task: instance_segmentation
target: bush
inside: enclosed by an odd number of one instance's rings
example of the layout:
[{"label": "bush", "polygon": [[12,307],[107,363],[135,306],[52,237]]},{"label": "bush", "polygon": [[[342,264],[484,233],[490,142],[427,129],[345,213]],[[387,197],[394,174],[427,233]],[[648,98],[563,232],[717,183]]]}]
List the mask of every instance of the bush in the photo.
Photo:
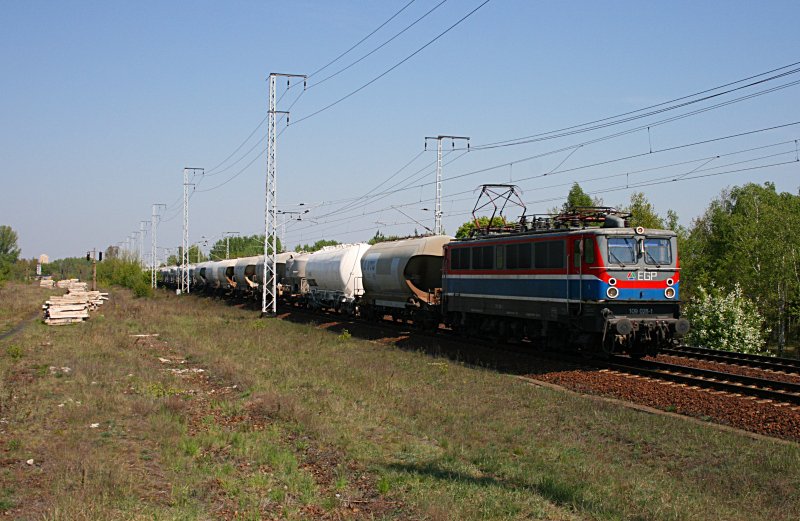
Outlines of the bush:
[{"label": "bush", "polygon": [[116,258],[118,259],[108,259],[101,262],[97,263],[97,274],[98,282],[103,285],[115,285],[125,287],[131,289],[136,297],[144,297],[152,295],[152,289],[150,286],[150,272],[142,270],[138,262],[131,260]]},{"label": "bush", "polygon": [[741,288],[737,283],[731,292],[726,292],[712,283],[708,291],[702,286],[698,287],[695,295],[686,306],[685,315],[692,325],[686,339],[690,344],[709,348],[736,352],[765,354],[765,339],[769,331],[764,325],[764,321],[755,304],[743,295]]}]

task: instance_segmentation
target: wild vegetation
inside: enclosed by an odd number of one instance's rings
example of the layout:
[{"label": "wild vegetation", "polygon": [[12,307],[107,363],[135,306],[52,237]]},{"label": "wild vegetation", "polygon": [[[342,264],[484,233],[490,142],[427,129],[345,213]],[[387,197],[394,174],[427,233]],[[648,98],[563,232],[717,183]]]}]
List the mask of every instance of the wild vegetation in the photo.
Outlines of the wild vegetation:
[{"label": "wild vegetation", "polygon": [[20,250],[17,244],[18,238],[17,234],[10,226],[4,225],[0,225],[0,285],[4,281],[9,279],[13,268],[19,259]]},{"label": "wild vegetation", "polygon": [[686,340],[690,345],[703,346],[713,346],[720,350],[759,354],[764,354],[764,340],[770,331],[754,303],[743,296],[742,289],[737,283],[731,291],[727,292],[712,284],[708,290],[701,286],[697,287],[695,294],[684,309],[684,315],[692,325]]},{"label": "wild vegetation", "polygon": [[[228,258],[250,257],[264,254],[264,234],[259,235],[243,236],[232,236],[223,238],[216,241],[210,249],[208,258],[212,260],[220,260]],[[276,241],[278,252],[284,251],[279,237]]]},{"label": "wild vegetation", "polygon": [[[486,368],[474,367],[407,348],[403,337],[369,342],[330,324],[315,328],[285,320],[253,320],[253,313],[213,301],[159,292],[154,299],[133,299],[126,290],[118,290],[100,312],[85,323],[55,329],[35,322],[0,342],[0,510],[13,519],[381,519],[470,520],[519,519],[786,520],[800,517],[800,450],[796,445],[749,437],[700,423],[646,413],[533,385]],[[0,291],[0,316],[13,301],[20,319],[38,310],[44,291],[15,283]]]}]

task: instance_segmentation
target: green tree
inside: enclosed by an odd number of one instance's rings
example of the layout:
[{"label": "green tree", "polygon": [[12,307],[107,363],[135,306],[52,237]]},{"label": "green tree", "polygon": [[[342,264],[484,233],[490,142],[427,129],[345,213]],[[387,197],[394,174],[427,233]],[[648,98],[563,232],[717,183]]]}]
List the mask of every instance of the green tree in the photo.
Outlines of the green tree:
[{"label": "green tree", "polygon": [[566,212],[573,208],[580,207],[589,207],[598,205],[603,201],[593,198],[587,194],[577,182],[574,182],[568,194],[567,199],[562,206],[561,211]]},{"label": "green tree", "polygon": [[[458,229],[455,236],[457,238],[467,238],[472,236],[478,228],[485,229],[489,224],[490,216],[482,216],[478,217],[477,224],[473,220],[463,223]],[[493,218],[491,225],[494,226],[503,226],[507,224],[506,219],[498,216]]]},{"label": "green tree", "polygon": [[20,254],[20,250],[17,244],[18,239],[18,235],[10,226],[4,225],[0,225],[0,262],[6,262],[11,263],[16,262]]},{"label": "green tree", "polygon": [[[630,224],[631,227],[639,227],[655,229],[662,229],[666,228],[667,224],[663,218],[657,214],[653,206],[642,192],[636,192],[631,195],[629,206],[623,207],[625,211],[631,213]],[[675,218],[677,223],[677,214]]]},{"label": "green tree", "polygon": [[565,213],[577,207],[584,207],[601,206],[603,202],[601,198],[594,198],[587,194],[577,182],[574,182],[568,194],[565,202],[559,207],[553,207],[548,210],[548,213],[553,214]]},{"label": "green tree", "polygon": [[[193,264],[206,261],[209,258],[204,254],[203,254],[198,245],[194,244],[189,247],[189,263]],[[168,256],[167,266],[174,266],[182,263],[183,247],[179,245],[177,254]]]},{"label": "green tree", "polygon": [[[247,236],[223,238],[215,242],[210,249],[209,256],[210,260],[221,260],[226,258],[226,252],[229,247],[229,258],[237,258],[263,255],[264,251],[264,234]],[[283,248],[279,237],[277,240],[277,251],[282,252]]]},{"label": "green tree", "polygon": [[57,279],[77,278],[81,280],[89,280],[92,274],[90,262],[86,261],[85,257],[67,257],[69,258],[57,259],[42,266],[42,274],[51,276]]},{"label": "green tree", "polygon": [[683,257],[684,272],[691,291],[698,286],[713,283],[724,288],[732,288],[739,283],[745,295],[756,302],[758,309],[770,324],[774,324],[772,340],[782,349],[788,338],[798,339],[797,313],[800,300],[800,244],[797,239],[800,233],[800,196],[788,193],[778,193],[772,183],[761,185],[750,183],[724,192],[710,204],[703,216],[695,220],[689,232]]},{"label": "green tree", "polygon": [[337,240],[326,240],[322,239],[324,240],[319,240],[312,244],[311,245],[307,244],[301,245],[303,246],[298,245],[297,251],[311,252],[317,251],[321,249],[326,246],[332,246],[340,244]]},{"label": "green tree", "polygon": [[17,261],[19,257],[20,250],[17,244],[18,239],[18,235],[10,226],[4,225],[0,225],[0,280],[4,280],[8,278],[12,267]]}]

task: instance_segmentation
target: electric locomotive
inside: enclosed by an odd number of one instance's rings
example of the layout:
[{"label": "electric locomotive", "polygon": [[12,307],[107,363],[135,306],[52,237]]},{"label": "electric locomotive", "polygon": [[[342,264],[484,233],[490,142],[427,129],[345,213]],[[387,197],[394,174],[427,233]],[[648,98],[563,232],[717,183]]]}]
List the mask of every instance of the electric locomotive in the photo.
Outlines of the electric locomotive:
[{"label": "electric locomotive", "polygon": [[554,349],[568,346],[589,352],[626,353],[636,357],[654,353],[688,331],[689,321],[680,317],[679,285],[680,281],[676,234],[669,230],[629,228],[626,219],[631,216],[606,207],[578,208],[566,214],[527,218],[523,215],[518,224],[480,229],[473,237],[446,243],[442,282],[443,315],[445,323],[466,333],[503,339],[526,338]]}]

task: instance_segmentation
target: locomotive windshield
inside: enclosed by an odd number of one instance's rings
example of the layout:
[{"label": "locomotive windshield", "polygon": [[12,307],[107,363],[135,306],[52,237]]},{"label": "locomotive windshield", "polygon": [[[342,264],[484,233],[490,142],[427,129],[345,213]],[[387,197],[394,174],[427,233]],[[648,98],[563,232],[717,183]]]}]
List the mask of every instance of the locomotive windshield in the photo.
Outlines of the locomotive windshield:
[{"label": "locomotive windshield", "polygon": [[671,264],[672,260],[670,239],[666,238],[647,238],[644,240],[645,262],[648,264],[658,265]]},{"label": "locomotive windshield", "polygon": [[608,258],[609,262],[620,264],[632,264],[637,262],[636,240],[632,237],[628,238],[618,237],[609,237],[607,242],[608,248]]}]

